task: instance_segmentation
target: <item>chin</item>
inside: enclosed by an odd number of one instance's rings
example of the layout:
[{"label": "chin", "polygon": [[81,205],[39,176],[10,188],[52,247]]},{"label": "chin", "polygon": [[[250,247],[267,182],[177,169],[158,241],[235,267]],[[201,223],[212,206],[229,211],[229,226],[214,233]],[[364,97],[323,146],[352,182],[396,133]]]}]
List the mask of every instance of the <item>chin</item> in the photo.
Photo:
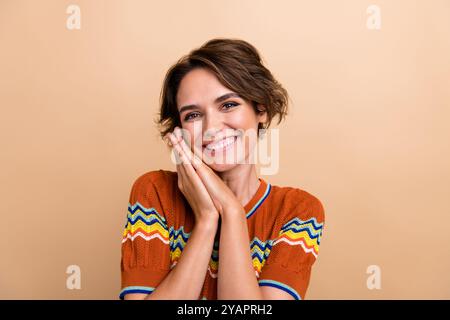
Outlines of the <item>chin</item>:
[{"label": "chin", "polygon": [[227,160],[223,153],[221,153],[215,156],[208,155],[205,159],[204,157],[204,161],[208,167],[210,167],[213,171],[218,172],[224,172],[229,171],[246,162],[244,161],[245,157],[243,159],[240,157],[236,158],[236,156],[232,157],[233,158]]},{"label": "chin", "polygon": [[213,164],[208,164],[208,165],[213,171],[218,172],[226,172],[231,170],[235,168],[239,164],[221,164],[211,163]]}]

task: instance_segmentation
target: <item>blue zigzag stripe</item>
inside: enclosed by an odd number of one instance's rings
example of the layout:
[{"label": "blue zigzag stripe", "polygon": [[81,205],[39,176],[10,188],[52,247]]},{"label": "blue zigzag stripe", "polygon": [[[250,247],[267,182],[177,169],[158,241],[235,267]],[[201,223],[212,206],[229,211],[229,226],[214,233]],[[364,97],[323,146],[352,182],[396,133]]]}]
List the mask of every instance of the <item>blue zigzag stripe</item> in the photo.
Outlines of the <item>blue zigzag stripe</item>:
[{"label": "blue zigzag stripe", "polygon": [[167,225],[163,222],[156,218],[152,217],[147,220],[139,216],[133,220],[130,218],[127,219],[127,223],[125,227],[130,223],[132,225],[136,224],[137,221],[141,221],[147,225],[150,226],[154,224],[158,224],[162,226],[165,230],[168,230]]},{"label": "blue zigzag stripe", "polygon": [[320,232],[316,234],[312,234],[310,229],[306,227],[294,228],[296,227],[292,227],[290,228],[284,229],[285,233],[286,232],[290,230],[291,230],[295,233],[299,233],[303,231],[306,231],[311,239],[313,239],[317,238],[318,245],[319,243],[320,245],[321,234],[322,236],[321,232]]},{"label": "blue zigzag stripe", "polygon": [[295,218],[282,227],[281,230],[280,234],[284,232],[286,232],[290,230],[294,232],[295,233],[299,233],[303,231],[306,231],[311,239],[316,239],[317,237],[317,242],[320,246],[320,242],[322,234],[322,226],[318,227],[315,229],[312,228],[308,225],[310,220],[309,219],[306,223],[297,218]]},{"label": "blue zigzag stripe", "polygon": [[[273,240],[268,240],[265,242],[261,241],[256,237],[255,237],[251,244],[250,248],[252,253],[251,255],[252,259],[257,258],[259,261],[261,263],[269,257],[272,247]],[[262,256],[260,255],[260,251],[262,252]]]},{"label": "blue zigzag stripe", "polygon": [[127,219],[124,227],[128,226],[128,222],[132,222],[130,223],[133,224],[138,220],[140,220],[148,225],[151,221],[155,219],[160,220],[160,224],[167,230],[167,226],[166,220],[163,215],[159,214],[155,208],[147,208],[142,205],[137,201],[134,205],[128,204],[128,210]]},{"label": "blue zigzag stripe", "polygon": [[182,251],[186,242],[187,242],[191,233],[188,233],[184,232],[184,228],[183,225],[180,229],[176,230],[172,227],[170,227],[169,235],[170,243],[170,247],[171,251],[175,251],[177,247]]},{"label": "blue zigzag stripe", "polygon": [[139,209],[139,210],[148,215],[149,214],[155,213],[159,215],[164,222],[166,222],[164,217],[160,214],[158,212],[155,208],[151,207],[152,208],[147,208],[139,203],[140,202],[137,202],[133,205],[129,204],[128,207],[128,211],[133,214]]},{"label": "blue zigzag stripe", "polygon": [[286,227],[293,223],[306,224],[311,224],[313,225],[313,229],[317,230],[322,229],[323,225],[323,223],[318,223],[315,217],[309,219],[304,221],[300,219],[297,217],[296,217],[292,219],[287,223],[285,225]]}]

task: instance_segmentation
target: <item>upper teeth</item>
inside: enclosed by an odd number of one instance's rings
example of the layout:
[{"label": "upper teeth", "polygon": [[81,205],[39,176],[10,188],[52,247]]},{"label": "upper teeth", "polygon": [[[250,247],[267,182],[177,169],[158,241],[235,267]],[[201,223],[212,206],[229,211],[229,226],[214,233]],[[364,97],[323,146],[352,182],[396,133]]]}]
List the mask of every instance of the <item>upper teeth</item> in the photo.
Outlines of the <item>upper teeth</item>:
[{"label": "upper teeth", "polygon": [[234,143],[235,137],[233,136],[226,138],[213,143],[208,144],[206,147],[206,148],[210,150],[214,150],[221,149],[233,143]]}]

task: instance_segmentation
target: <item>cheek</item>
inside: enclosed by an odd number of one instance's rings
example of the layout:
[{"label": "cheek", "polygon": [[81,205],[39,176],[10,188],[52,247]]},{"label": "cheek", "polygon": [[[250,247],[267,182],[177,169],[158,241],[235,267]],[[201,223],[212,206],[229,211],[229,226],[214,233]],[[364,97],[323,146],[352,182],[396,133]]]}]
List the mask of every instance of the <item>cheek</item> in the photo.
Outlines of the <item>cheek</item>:
[{"label": "cheek", "polygon": [[247,130],[256,128],[258,124],[253,109],[250,108],[252,107],[246,107],[248,108],[243,108],[237,112],[236,112],[232,115],[231,115],[229,123],[234,127],[237,128]]}]

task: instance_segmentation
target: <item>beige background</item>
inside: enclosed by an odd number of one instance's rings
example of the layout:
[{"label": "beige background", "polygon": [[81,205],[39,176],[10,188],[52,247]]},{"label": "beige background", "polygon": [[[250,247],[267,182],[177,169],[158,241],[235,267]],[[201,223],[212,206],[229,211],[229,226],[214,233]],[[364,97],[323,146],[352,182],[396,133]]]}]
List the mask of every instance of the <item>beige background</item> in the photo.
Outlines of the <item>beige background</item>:
[{"label": "beige background", "polygon": [[[274,184],[300,187],[314,194],[323,202],[326,212],[326,227],[319,257],[315,266],[307,299],[450,298],[450,125],[450,4],[449,0],[343,1],[111,1],[34,1],[0,0],[0,74],[1,204],[2,238],[0,246],[0,299],[117,299],[120,285],[120,241],[131,184],[141,173],[161,168],[175,170],[152,122],[158,111],[158,97],[165,72],[179,57],[213,37],[235,37],[247,40],[259,49],[268,66],[289,91],[292,99],[290,115],[280,127],[281,163],[278,175],[263,177]],[[82,274],[82,290],[66,290],[66,267],[72,264],[80,265]],[[382,30],[368,30],[366,8],[372,3],[381,7]],[[71,3],[81,7],[81,30],[68,31],[66,8]],[[368,290],[366,268],[373,264],[381,267],[381,290]]]}]

